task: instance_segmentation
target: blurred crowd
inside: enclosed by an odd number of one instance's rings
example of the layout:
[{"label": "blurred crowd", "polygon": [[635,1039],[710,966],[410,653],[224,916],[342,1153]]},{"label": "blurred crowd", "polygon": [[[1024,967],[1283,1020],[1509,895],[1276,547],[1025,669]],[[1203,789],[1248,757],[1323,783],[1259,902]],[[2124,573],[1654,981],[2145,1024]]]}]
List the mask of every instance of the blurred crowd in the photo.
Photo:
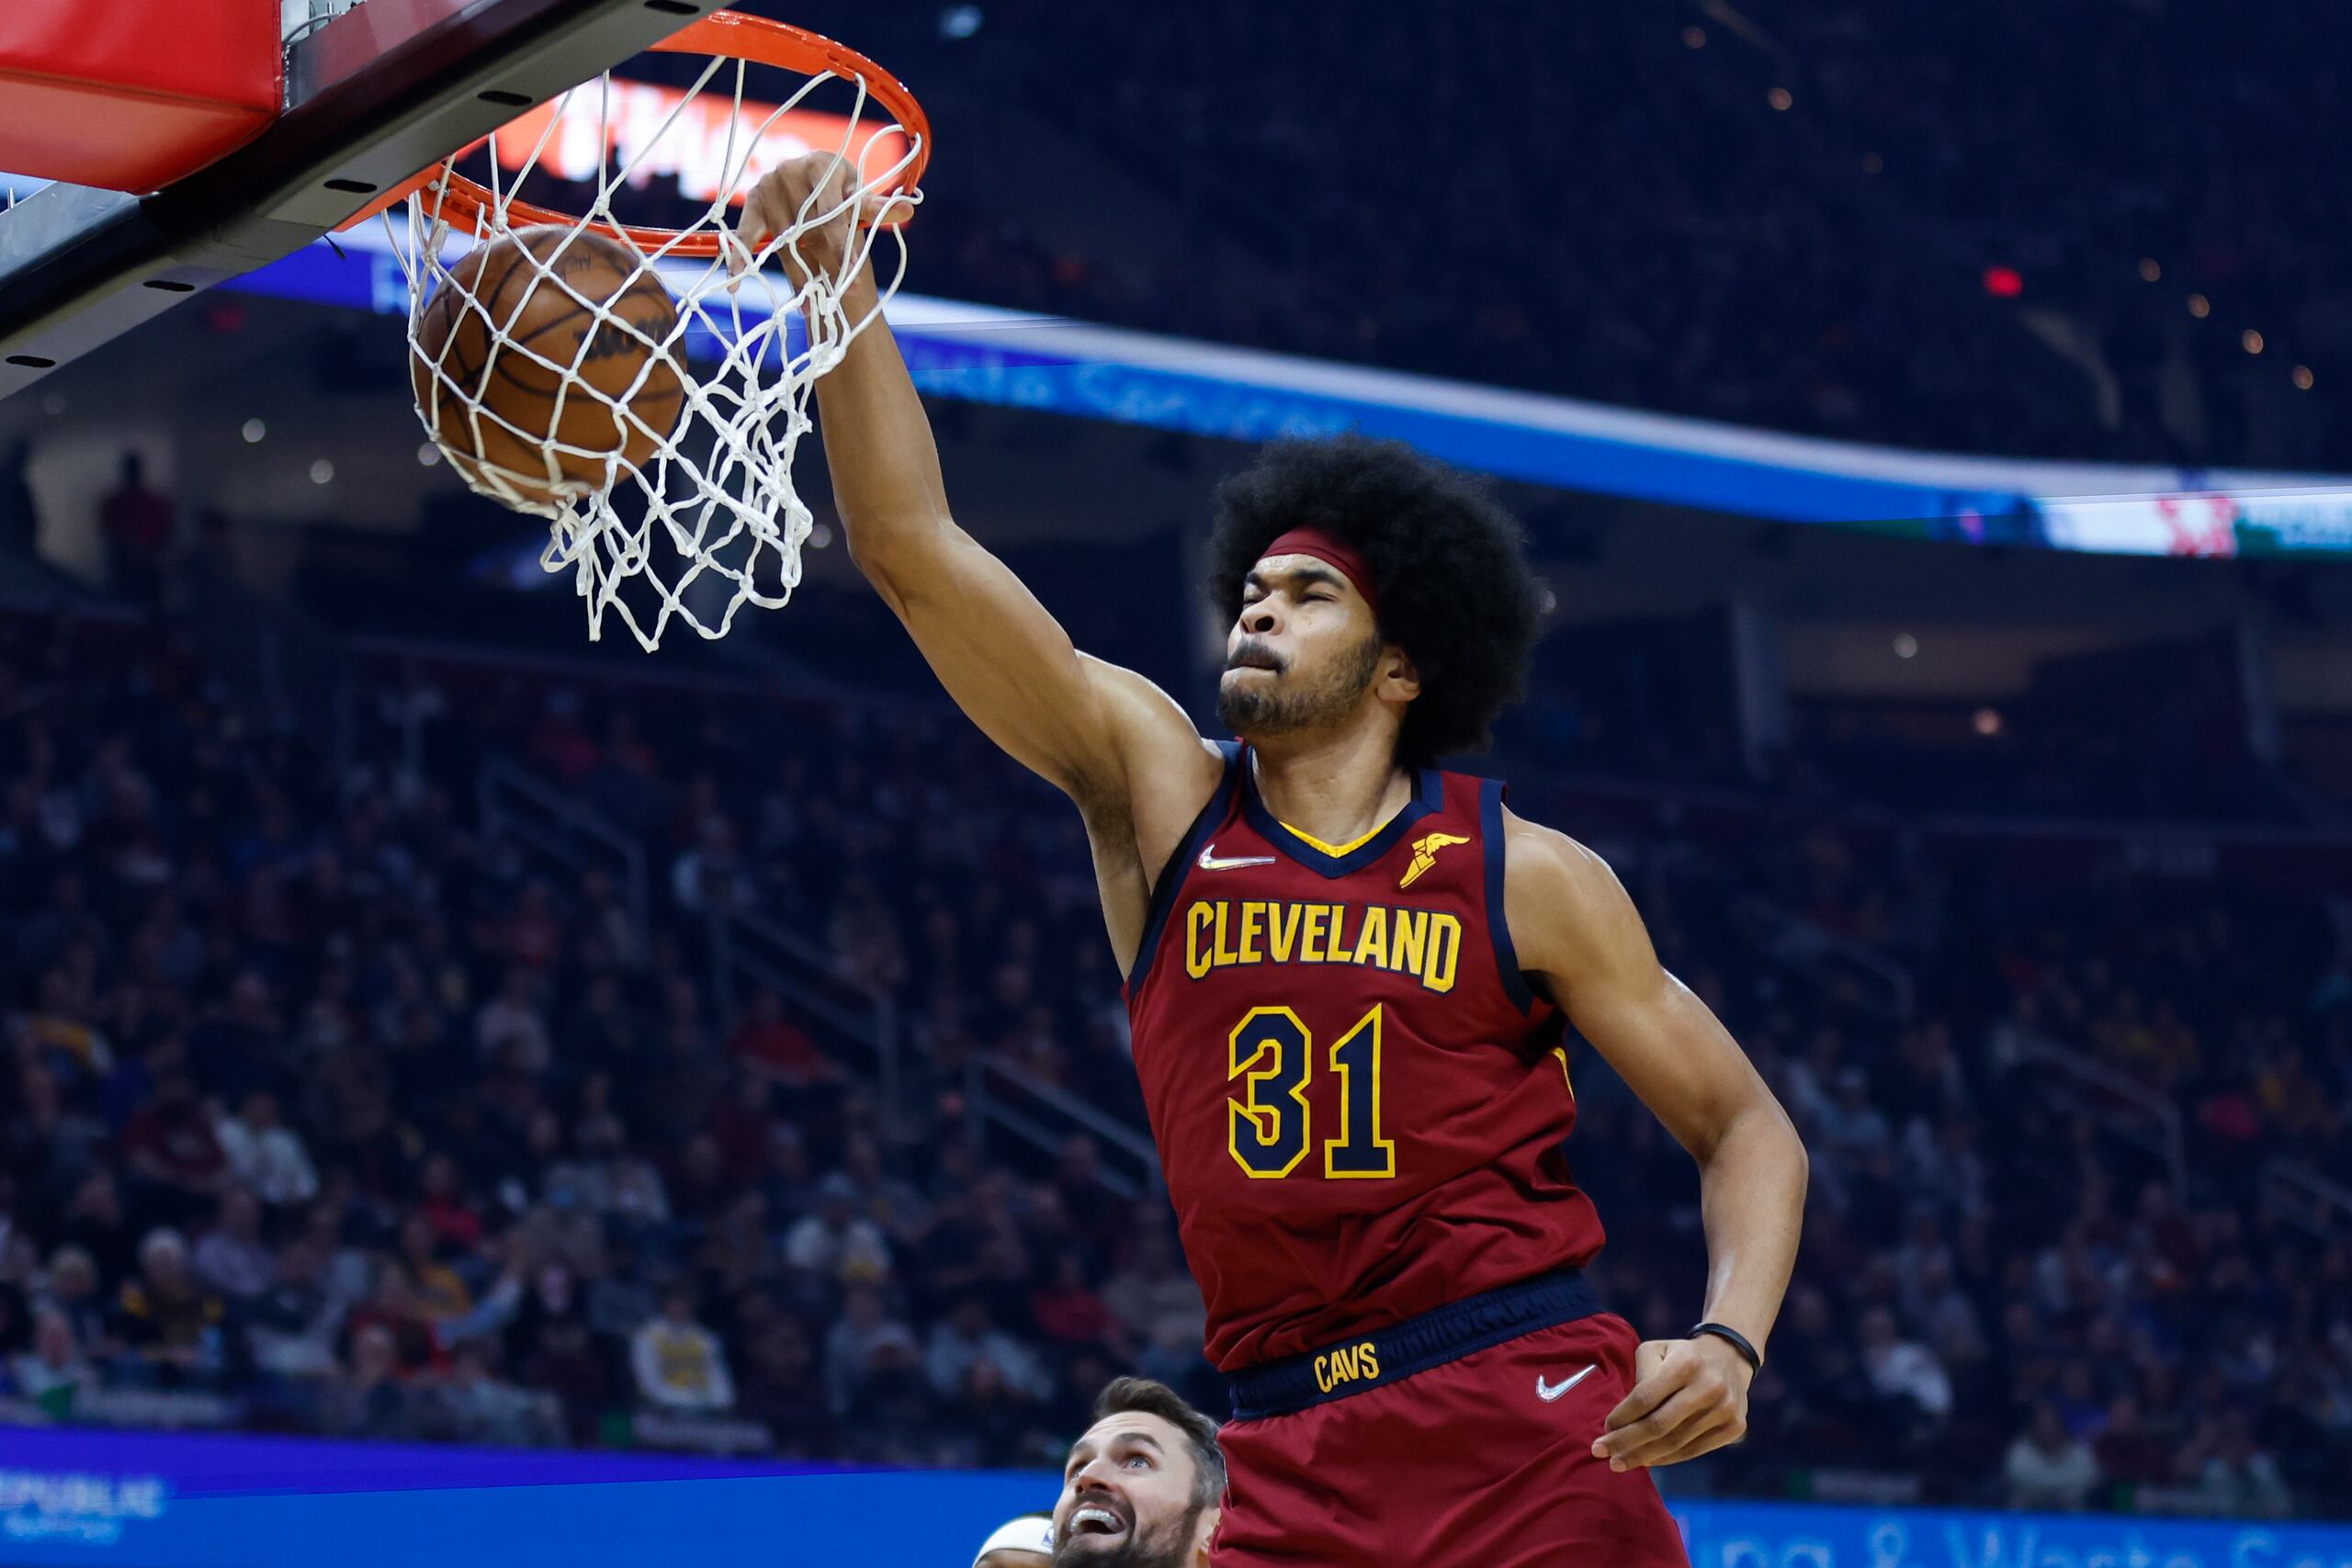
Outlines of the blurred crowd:
[{"label": "blurred crowd", "polygon": [[[2345,169],[2304,127],[2333,97],[2336,74],[2284,14],[2242,25],[2166,6],[1968,8],[1778,4],[1710,15],[1710,7],[1327,7],[1227,2],[1151,9],[1108,31],[1055,5],[1001,5],[969,41],[1033,86],[1030,105],[1180,204],[1196,229],[1243,247],[1252,265],[1139,265],[1107,243],[1094,254],[990,218],[990,194],[940,186],[948,254],[919,254],[916,286],[1245,344],[1857,440],[2071,458],[2318,466],[2344,439],[2338,376],[2352,333],[2343,292]],[[922,61],[947,81],[976,65],[933,53]],[[2017,296],[1989,294],[1987,267],[2016,272]],[[2244,328],[2265,333],[2263,355],[2245,353]],[[2293,361],[2318,378],[2299,391]]]},{"label": "blurred crowd", "polygon": [[[1182,333],[1831,436],[2006,455],[2313,467],[2339,457],[2346,432],[2345,164],[2316,133],[2341,74],[2290,12],[2244,18],[2167,5],[1927,7],[1770,3],[1739,8],[1574,6],[1520,0],[1465,8],[1233,0],[1140,11],[1113,30],[1046,0],[903,11],[799,0],[770,8],[851,37],[916,85],[947,151],[916,244],[913,285],[926,290]],[[1070,223],[1065,192],[1026,206],[952,150],[1024,144],[993,119],[1011,111],[1081,144],[1082,157],[1167,198],[1189,238],[1176,248]]]},{"label": "blurred crowd", "polygon": [[[456,662],[370,670],[339,737],[257,710],[168,629],[0,620],[0,1405],[13,1420],[180,1419],[264,1429],[503,1443],[673,1446],[918,1464],[1052,1464],[1109,1375],[1142,1370],[1220,1409],[1220,1383],[1198,1357],[1203,1314],[1159,1199],[1126,1196],[1104,1140],[1069,1131],[1038,1145],[974,1121],[966,1068],[987,1056],[1140,1129],[1120,1005],[1076,817],[933,700],[847,705]],[[2166,879],[1937,842],[1759,799],[1753,817],[1710,828],[1522,775],[1517,805],[1591,838],[1621,869],[1674,966],[1725,1017],[1800,1122],[1815,1161],[1807,1246],[1754,1405],[1755,1437],[1679,1483],[1784,1494],[1802,1478],[1894,1471],[1935,1497],[2271,1513],[2352,1498],[2352,1217],[2273,1203],[2274,1156],[2343,1182],[2352,1089],[2352,960],[2322,900],[2225,878]],[[1703,1263],[1690,1162],[1589,1051],[1570,1158],[1613,1228],[1600,1288],[1650,1336],[1688,1325]],[[896,1004],[904,1056],[888,1100],[870,1045],[728,964],[714,937],[737,910],[812,945],[836,981]],[[476,775],[494,757],[517,764],[649,849],[650,888],[551,859],[477,809]]]},{"label": "blurred crowd", "polygon": [[[1145,9],[1105,29],[1082,9],[1039,0],[876,11],[842,0],[746,0],[747,6],[850,39],[913,85],[941,149],[910,241],[908,287],[933,294],[1189,336],[1822,436],[1947,451],[2175,465],[2331,468],[2352,436],[2352,308],[2342,211],[2352,175],[2320,134],[2341,73],[2288,10],[2241,17],[2164,4],[1896,7],[1839,3],[1667,9],[1503,0],[1473,7],[1236,0]],[[628,193],[628,211],[646,221],[692,222],[701,208],[657,176]],[[538,175],[540,197],[576,209],[594,191]],[[1122,187],[1091,222],[1089,179]],[[691,79],[683,64],[640,62],[631,72]]]},{"label": "blurred crowd", "polygon": [[[1809,1466],[1907,1472],[1928,1498],[2265,1514],[2336,1506],[2352,1477],[2352,1319],[2340,1300],[2352,1266],[2346,1117],[2352,1106],[2352,908],[2226,875],[2134,873],[2062,840],[1950,841],[1787,818],[1647,838],[1596,831],[1643,903],[1666,962],[1718,1008],[1797,1121],[1815,1163],[1812,1199],[1797,1276],[1755,1397],[1753,1437],[1727,1466],[1762,1490],[1798,1455]],[[1571,1150],[1615,1229],[1604,1277],[1646,1334],[1672,1334],[1698,1289],[1695,1191],[1683,1154],[1606,1074],[1596,1076]],[[2295,1172],[2335,1184],[2332,1214],[2293,1183]],[[1766,927],[1750,902],[1761,897],[1781,916]]]}]

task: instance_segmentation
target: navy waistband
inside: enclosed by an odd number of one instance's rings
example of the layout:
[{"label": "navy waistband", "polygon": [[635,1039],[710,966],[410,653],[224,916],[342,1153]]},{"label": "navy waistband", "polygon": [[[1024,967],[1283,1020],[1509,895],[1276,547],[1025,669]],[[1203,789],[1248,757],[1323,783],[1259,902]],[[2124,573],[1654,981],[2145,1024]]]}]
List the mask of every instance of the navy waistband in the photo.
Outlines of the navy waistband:
[{"label": "navy waistband", "polygon": [[1530,1332],[1589,1316],[1601,1310],[1598,1298],[1581,1270],[1568,1269],[1496,1289],[1324,1348],[1268,1363],[1234,1375],[1231,1384],[1234,1420],[1251,1420],[1295,1412],[1396,1382]]}]

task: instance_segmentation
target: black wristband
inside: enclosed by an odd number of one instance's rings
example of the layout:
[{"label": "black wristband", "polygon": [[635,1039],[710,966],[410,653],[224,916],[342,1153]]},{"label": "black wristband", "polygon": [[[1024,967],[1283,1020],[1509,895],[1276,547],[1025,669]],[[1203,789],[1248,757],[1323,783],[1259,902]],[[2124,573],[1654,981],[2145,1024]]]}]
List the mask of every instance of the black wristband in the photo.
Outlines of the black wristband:
[{"label": "black wristband", "polygon": [[1760,1373],[1762,1358],[1749,1340],[1737,1331],[1723,1324],[1709,1321],[1700,1323],[1690,1331],[1686,1337],[1694,1338],[1703,1335],[1712,1335],[1729,1342],[1750,1365],[1752,1373]]}]

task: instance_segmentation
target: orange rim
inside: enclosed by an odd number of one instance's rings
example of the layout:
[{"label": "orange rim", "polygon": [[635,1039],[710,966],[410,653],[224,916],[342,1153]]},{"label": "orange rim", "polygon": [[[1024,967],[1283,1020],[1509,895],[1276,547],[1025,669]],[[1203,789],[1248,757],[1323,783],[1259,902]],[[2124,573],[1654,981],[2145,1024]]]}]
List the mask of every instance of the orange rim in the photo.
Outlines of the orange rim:
[{"label": "orange rim", "polygon": [[[723,10],[695,21],[650,48],[650,51],[738,59],[811,76],[831,74],[864,83],[869,96],[884,106],[913,142],[913,158],[883,195],[913,195],[928,164],[932,139],[926,115],[909,89],[871,60],[822,35],[779,21]],[[494,193],[480,182],[436,164],[380,195],[337,229],[349,229],[379,214],[414,193],[431,188],[437,192],[437,213],[455,227],[481,231],[484,217],[499,206]],[[698,259],[720,255],[718,233],[596,222],[586,226],[631,242],[643,250]],[[503,205],[510,224],[581,224],[580,215],[510,198]]]}]

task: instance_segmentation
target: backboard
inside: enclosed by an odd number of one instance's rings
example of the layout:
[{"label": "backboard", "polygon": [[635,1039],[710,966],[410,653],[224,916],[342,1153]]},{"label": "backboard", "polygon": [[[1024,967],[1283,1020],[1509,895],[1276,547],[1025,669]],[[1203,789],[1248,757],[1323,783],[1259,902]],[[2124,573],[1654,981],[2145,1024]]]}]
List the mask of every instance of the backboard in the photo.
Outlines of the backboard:
[{"label": "backboard", "polygon": [[[721,7],[721,0],[368,0],[295,37],[287,46],[284,111],[252,141],[175,184],[144,197],[53,183],[0,210],[0,399],[210,286],[284,257],[336,228],[386,190],[514,118]],[[276,0],[222,0],[274,7]]]}]

